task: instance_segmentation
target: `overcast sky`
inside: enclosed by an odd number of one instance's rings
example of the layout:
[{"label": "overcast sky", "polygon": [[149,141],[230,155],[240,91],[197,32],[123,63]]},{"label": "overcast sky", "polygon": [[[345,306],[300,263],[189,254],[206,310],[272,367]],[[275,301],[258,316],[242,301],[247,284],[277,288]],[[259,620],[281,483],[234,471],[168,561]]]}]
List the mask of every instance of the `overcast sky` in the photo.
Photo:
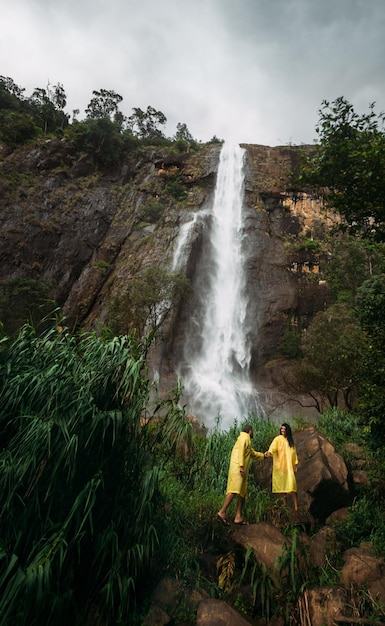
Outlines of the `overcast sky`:
[{"label": "overcast sky", "polygon": [[11,77],[29,96],[35,88],[62,83],[68,98],[67,113],[79,108],[81,120],[94,90],[111,89],[124,97],[119,109],[126,115],[131,115],[133,106],[145,110],[149,105],[164,113],[168,121],[164,130],[167,136],[175,134],[177,122],[185,123],[195,139],[207,142],[212,136],[244,142],[272,145],[312,143],[316,137],[315,128],[322,101],[344,96],[359,113],[367,112],[369,103],[376,102],[375,112],[385,111],[385,0],[0,0],[0,75]]}]

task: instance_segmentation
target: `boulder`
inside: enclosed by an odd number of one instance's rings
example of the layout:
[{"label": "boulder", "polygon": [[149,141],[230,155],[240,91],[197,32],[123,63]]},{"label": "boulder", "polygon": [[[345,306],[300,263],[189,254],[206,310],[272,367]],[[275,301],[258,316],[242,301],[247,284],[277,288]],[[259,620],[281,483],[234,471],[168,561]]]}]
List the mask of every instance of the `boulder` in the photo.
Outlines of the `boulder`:
[{"label": "boulder", "polygon": [[328,526],[324,526],[311,538],[309,550],[309,562],[315,567],[321,568],[326,566],[328,556],[336,551],[336,539],[334,530]]},{"label": "boulder", "polygon": [[349,508],[345,507],[333,511],[325,520],[325,525],[329,526],[333,526],[339,522],[342,521],[346,521],[348,520],[350,515]]},{"label": "boulder", "polygon": [[359,587],[378,580],[384,576],[385,572],[385,563],[383,559],[375,557],[371,554],[369,548],[366,547],[362,548],[351,548],[344,553],[344,564],[341,571],[340,579],[340,583],[347,587],[352,586]]},{"label": "boulder", "polygon": [[297,607],[299,616],[299,623],[314,626],[335,626],[335,618],[343,613],[346,603],[346,591],[338,587],[329,586],[331,587],[323,587],[315,589],[306,590],[299,599]]},{"label": "boulder", "polygon": [[380,602],[385,607],[385,575],[383,577],[374,581],[368,585],[368,589],[371,595],[375,600]]},{"label": "boulder", "polygon": [[265,565],[266,569],[273,574],[276,564],[277,558],[281,556],[284,544],[291,545],[291,540],[283,535],[274,525],[268,522],[260,522],[260,523],[241,526],[234,531],[233,538],[235,542],[243,546],[246,550],[251,547],[258,562]]},{"label": "boulder", "polygon": [[196,626],[248,626],[252,623],[239,614],[238,612],[225,602],[217,599],[205,599],[200,602],[198,606]]},{"label": "boulder", "polygon": [[202,600],[207,597],[207,593],[202,590],[192,590],[187,587],[183,581],[168,576],[164,576],[160,581],[154,591],[151,598],[151,607],[147,615],[144,623],[148,626],[163,626],[171,621],[175,622],[175,618],[180,615],[195,616],[198,605]]}]

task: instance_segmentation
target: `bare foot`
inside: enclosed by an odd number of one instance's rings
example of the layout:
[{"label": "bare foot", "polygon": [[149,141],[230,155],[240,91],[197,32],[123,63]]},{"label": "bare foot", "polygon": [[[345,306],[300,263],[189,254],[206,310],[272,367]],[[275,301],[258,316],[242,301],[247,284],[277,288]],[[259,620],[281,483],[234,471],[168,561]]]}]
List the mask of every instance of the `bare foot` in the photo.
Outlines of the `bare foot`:
[{"label": "bare foot", "polygon": [[225,525],[228,526],[230,525],[228,521],[224,515],[219,511],[217,514],[217,518]]}]

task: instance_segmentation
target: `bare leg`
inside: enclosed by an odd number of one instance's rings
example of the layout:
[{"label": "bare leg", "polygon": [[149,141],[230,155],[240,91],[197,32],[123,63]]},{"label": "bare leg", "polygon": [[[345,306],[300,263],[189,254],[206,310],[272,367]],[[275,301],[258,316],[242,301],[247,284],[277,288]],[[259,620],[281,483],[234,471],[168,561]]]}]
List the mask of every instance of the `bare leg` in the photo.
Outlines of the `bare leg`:
[{"label": "bare leg", "polygon": [[218,517],[222,520],[226,521],[226,512],[229,505],[232,501],[234,497],[236,494],[231,492],[226,494],[224,502],[221,508],[218,512]]},{"label": "bare leg", "polygon": [[287,505],[286,494],[280,494],[281,498],[281,500],[282,506],[286,507]]},{"label": "bare leg", "polygon": [[244,498],[242,496],[238,495],[237,504],[236,514],[234,520],[235,523],[240,523],[243,521],[242,514],[243,506],[244,502]]},{"label": "bare leg", "polygon": [[298,509],[298,503],[297,494],[296,492],[292,492],[292,496],[293,500],[294,510],[297,511]]}]

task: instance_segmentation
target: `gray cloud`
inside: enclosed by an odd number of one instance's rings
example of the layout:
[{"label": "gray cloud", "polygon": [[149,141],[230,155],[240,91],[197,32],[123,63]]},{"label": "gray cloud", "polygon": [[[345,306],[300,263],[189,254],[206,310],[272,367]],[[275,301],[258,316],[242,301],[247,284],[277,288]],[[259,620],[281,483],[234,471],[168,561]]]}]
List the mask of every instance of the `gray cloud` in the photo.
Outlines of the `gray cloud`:
[{"label": "gray cloud", "polygon": [[150,105],[162,111],[168,119],[166,134],[173,135],[178,122],[185,122],[195,138],[204,141],[215,135],[247,142],[268,144],[313,142],[320,103],[343,95],[360,111],[367,111],[369,102],[376,101],[376,111],[385,109],[384,58],[385,0],[236,0],[131,0],[15,0],[0,0],[2,19],[0,25],[0,73],[11,77],[30,94],[35,87],[61,82],[68,96],[68,113],[78,107],[83,114],[95,88],[113,89],[123,96],[122,111],[129,116],[133,107],[145,108]]}]

